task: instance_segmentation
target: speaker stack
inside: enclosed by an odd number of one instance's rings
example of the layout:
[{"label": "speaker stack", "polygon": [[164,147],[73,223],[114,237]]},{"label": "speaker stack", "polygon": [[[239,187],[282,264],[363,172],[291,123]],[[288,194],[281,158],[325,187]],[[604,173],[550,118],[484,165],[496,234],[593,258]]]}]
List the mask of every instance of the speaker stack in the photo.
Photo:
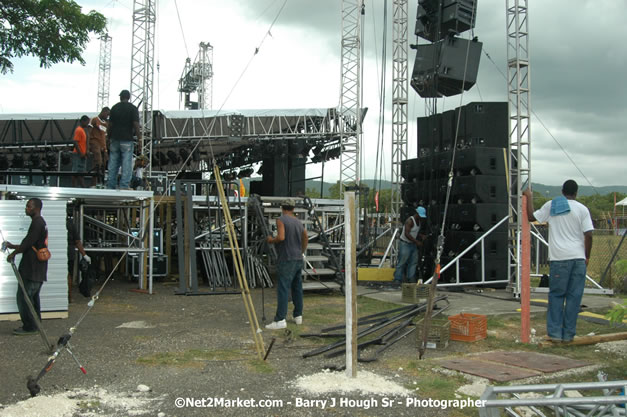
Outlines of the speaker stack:
[{"label": "speaker stack", "polygon": [[[432,236],[423,248],[423,276],[430,276],[433,271],[433,263],[436,253],[436,242],[444,215],[448,177],[452,165],[453,174],[445,225],[445,244],[441,260],[443,266],[461,253],[508,214],[508,185],[506,173],[508,134],[508,104],[499,102],[471,103],[456,109],[428,117],[418,118],[418,158],[402,161],[401,172],[404,182],[401,189],[403,200],[407,208],[402,212],[405,217],[411,214],[415,206],[422,205],[427,208],[428,222],[431,226]],[[483,257],[480,243],[462,256],[459,267],[461,282],[480,282],[483,264],[486,280],[501,280],[507,278],[507,222],[485,238]],[[455,282],[456,268],[450,268],[441,275],[442,282]]]},{"label": "speaker stack", "polygon": [[456,36],[463,32],[474,28],[476,12],[476,0],[419,0],[417,13],[415,34],[431,43],[414,46],[417,51],[411,79],[411,85],[421,97],[436,97],[456,95],[474,86],[477,77],[482,45],[477,39],[469,40],[463,39]]}]

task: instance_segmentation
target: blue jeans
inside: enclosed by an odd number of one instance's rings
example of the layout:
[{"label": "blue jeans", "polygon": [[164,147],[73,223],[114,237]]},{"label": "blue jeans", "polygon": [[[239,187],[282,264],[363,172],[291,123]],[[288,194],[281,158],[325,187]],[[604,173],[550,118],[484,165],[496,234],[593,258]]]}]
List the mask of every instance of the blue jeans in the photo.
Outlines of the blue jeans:
[{"label": "blue jeans", "polygon": [[[32,315],[24,296],[21,286],[18,286],[16,297],[18,310],[23,324],[23,329],[27,331],[34,331],[39,330],[35,320]],[[43,282],[38,282],[27,279],[23,279],[24,286],[26,291],[26,295],[28,296],[32,303],[36,312],[41,320],[41,314],[40,299],[39,295]]]},{"label": "blue jeans", "polygon": [[574,338],[576,331],[576,324],[580,308],[586,277],[586,267],[584,259],[571,259],[573,260],[553,261],[550,262],[549,295],[548,300],[547,323],[547,333],[550,338],[565,341],[570,341]]},{"label": "blue jeans", "polygon": [[394,283],[399,284],[403,282],[403,277],[406,272],[407,282],[416,282],[416,270],[418,262],[418,247],[413,243],[409,243],[399,240],[399,254],[396,267],[394,274]]},{"label": "blue jeans", "polygon": [[284,261],[277,264],[277,308],[274,320],[275,322],[283,320],[286,318],[288,307],[289,295],[291,292],[292,301],[294,305],[293,317],[297,317],[302,316],[303,310],[303,298],[302,277],[303,260],[295,260],[291,261]]},{"label": "blue jeans", "polygon": [[116,189],[118,172],[121,165],[122,171],[119,186],[120,189],[129,188],[129,185],[132,173],[132,167],[134,147],[134,142],[130,141],[121,141],[112,139],[110,145],[109,152],[108,173],[107,188],[112,189]]}]

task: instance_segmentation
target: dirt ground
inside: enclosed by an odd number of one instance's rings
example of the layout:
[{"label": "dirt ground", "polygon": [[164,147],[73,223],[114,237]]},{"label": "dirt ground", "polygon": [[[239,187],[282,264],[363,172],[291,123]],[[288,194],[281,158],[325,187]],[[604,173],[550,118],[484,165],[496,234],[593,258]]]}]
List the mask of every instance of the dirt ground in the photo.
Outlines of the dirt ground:
[{"label": "dirt ground", "polygon": [[[74,351],[87,372],[84,376],[66,351],[40,383],[43,392],[31,400],[26,385],[27,376],[37,374],[46,363],[47,355],[38,336],[13,336],[11,332],[19,322],[0,322],[0,381],[0,417],[151,416],[307,416],[311,415],[404,416],[478,416],[477,408],[435,408],[406,403],[414,400],[465,400],[471,394],[459,388],[470,384],[476,400],[483,390],[481,382],[443,369],[437,364],[440,358],[497,350],[539,350],[536,346],[516,343],[521,323],[516,315],[488,317],[488,338],[474,343],[451,342],[445,350],[428,350],[424,360],[418,360],[415,334],[410,335],[390,348],[375,362],[359,364],[359,370],[369,371],[409,391],[409,396],[380,395],[355,391],[312,394],[296,386],[296,379],[344,365],[344,356],[329,359],[321,355],[305,359],[301,355],[330,341],[298,337],[303,332],[315,333],[326,326],[343,323],[344,298],[338,293],[305,293],[304,325],[288,324],[288,331],[263,331],[266,349],[274,336],[276,340],[266,363],[257,359],[241,295],[174,296],[175,284],[155,283],[155,295],[134,292],[135,284],[116,279],[108,285],[93,309],[79,326],[71,342]],[[573,348],[557,346],[540,351],[588,361],[595,366],[579,370],[576,376],[554,375],[533,383],[548,382],[595,381],[597,369],[605,369],[611,379],[622,379],[627,371],[624,357],[611,353],[603,353],[595,346]],[[86,309],[88,300],[75,292],[68,319],[44,320],[44,326],[51,339],[55,340],[77,322]],[[360,315],[390,309],[396,305],[364,297],[358,297]],[[267,323],[273,319],[276,298],[274,289],[265,289],[265,315]],[[580,321],[577,334],[612,332],[606,326]],[[262,291],[257,288],[251,292],[259,321],[263,322]],[[532,326],[538,329],[537,336],[543,336],[544,315],[540,313],[532,317]],[[241,401],[275,400],[269,408],[254,408]],[[149,392],[137,392],[140,384],[148,386]],[[176,406],[181,397],[189,403],[182,407]],[[192,406],[189,401],[200,401],[206,406]],[[478,298],[489,306],[494,300]]]},{"label": "dirt ground", "polygon": [[[322,343],[289,335],[284,331],[263,331],[266,348],[274,335],[277,339],[266,363],[257,360],[241,295],[183,296],[174,295],[174,286],[156,282],[154,296],[129,291],[136,285],[123,281],[113,281],[107,287],[93,309],[80,325],[71,341],[74,352],[88,372],[84,376],[66,351],[62,354],[52,369],[40,382],[43,395],[56,395],[79,389],[90,393],[103,388],[114,395],[134,397],[139,383],[148,386],[151,391],[141,395],[151,400],[144,409],[129,410],[119,407],[108,407],[96,398],[82,400],[80,409],[68,415],[148,416],[263,415],[416,415],[416,408],[404,405],[405,398],[394,398],[384,408],[382,396],[353,393],[316,396],[297,390],[293,384],[297,377],[321,372],[325,367],[343,365],[344,357],[329,359],[319,356],[303,360],[302,353],[317,347]],[[19,322],[0,322],[0,349],[3,359],[0,363],[0,415],[36,415],[24,412],[7,413],[10,407],[29,398],[26,382],[27,375],[36,375],[46,363],[47,357],[39,336],[13,336],[11,332]],[[228,399],[279,399],[284,405],[267,409],[252,408],[236,403],[229,407],[176,407],[175,400],[180,397],[198,399],[213,397]],[[55,340],[76,322],[86,309],[87,299],[76,293],[70,306],[68,319],[44,320],[44,326],[51,339]],[[385,359],[370,364],[360,364],[359,369],[371,371],[404,387],[411,387],[415,377],[398,370]],[[415,338],[409,337],[396,344],[384,357],[406,363],[403,358],[416,357]],[[275,291],[265,290],[265,317],[271,322],[275,306]],[[318,330],[324,326],[307,324],[307,307],[313,296],[305,294],[305,324],[298,330],[295,324],[288,325],[293,332]],[[420,408],[420,414],[427,416],[450,416],[449,410]],[[259,320],[262,321],[261,290],[257,289],[252,292]],[[336,407],[307,404],[304,400],[336,400]],[[362,400],[376,399],[378,407],[373,407]],[[337,302],[341,302],[340,294],[330,295]],[[325,295],[315,295],[316,300],[323,300]]]}]

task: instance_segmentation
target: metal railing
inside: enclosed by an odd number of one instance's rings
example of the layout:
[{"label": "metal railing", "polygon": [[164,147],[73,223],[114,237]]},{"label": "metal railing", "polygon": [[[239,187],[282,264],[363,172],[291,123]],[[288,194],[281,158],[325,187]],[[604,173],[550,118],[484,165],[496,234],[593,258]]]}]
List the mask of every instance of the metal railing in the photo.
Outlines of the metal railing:
[{"label": "metal railing", "polygon": [[[485,281],[485,238],[488,236],[509,219],[507,215],[474,242],[461,252],[440,270],[440,273],[443,273],[454,265],[456,269],[456,278],[455,282],[438,284],[438,287],[471,285],[486,284],[493,284],[508,283],[509,279],[501,280],[495,280]],[[463,282],[460,281],[460,277],[459,262],[462,257],[472,249],[479,244],[481,245],[481,281]],[[430,283],[434,277],[432,276],[424,283],[426,284]]]}]

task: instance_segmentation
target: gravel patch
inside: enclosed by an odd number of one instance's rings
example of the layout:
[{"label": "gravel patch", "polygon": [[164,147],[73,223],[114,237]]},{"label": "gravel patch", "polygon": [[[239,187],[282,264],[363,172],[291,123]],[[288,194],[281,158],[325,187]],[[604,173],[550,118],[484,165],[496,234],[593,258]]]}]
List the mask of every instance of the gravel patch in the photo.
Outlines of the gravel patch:
[{"label": "gravel patch", "polygon": [[391,395],[406,396],[411,395],[410,391],[397,384],[371,372],[367,371],[358,371],[356,378],[351,378],[344,372],[333,372],[327,370],[311,375],[298,377],[294,383],[294,387],[306,393],[315,394],[342,393],[359,392],[363,394]]}]

